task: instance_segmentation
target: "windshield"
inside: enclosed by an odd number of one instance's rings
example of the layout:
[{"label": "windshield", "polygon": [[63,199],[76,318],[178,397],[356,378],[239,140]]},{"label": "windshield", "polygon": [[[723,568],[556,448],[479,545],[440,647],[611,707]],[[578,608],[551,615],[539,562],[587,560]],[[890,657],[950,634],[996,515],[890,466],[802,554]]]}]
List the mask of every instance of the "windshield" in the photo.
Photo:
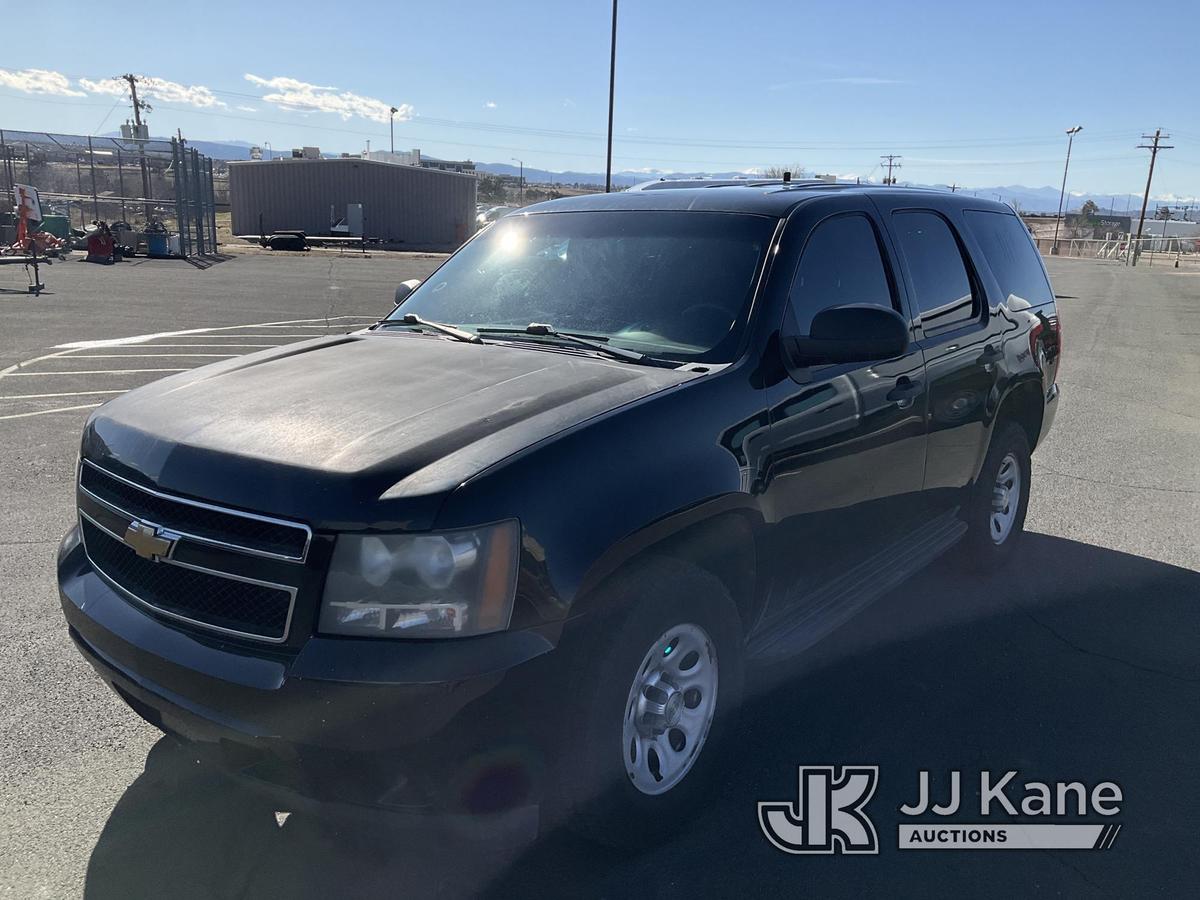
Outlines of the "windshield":
[{"label": "windshield", "polygon": [[724,213],[637,211],[547,213],[506,218],[475,239],[441,267],[390,316],[393,320],[409,314],[471,330],[501,327],[521,329],[533,322],[550,324],[559,331],[582,333],[653,356],[689,362],[728,362],[734,358],[744,329],[755,282],[776,221],[767,217]]}]

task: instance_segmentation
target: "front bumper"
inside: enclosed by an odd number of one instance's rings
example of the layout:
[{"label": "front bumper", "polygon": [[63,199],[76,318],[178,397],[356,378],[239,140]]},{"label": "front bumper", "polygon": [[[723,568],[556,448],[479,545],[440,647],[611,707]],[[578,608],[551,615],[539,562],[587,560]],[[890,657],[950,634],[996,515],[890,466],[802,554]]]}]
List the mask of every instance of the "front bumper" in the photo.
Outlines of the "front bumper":
[{"label": "front bumper", "polygon": [[100,676],[137,713],[160,730],[189,741],[201,753],[239,777],[252,779],[265,789],[318,800],[467,815],[508,813],[528,802],[540,777],[540,739],[528,715],[531,666],[524,665],[554,649],[553,637],[534,629],[450,642],[394,642],[312,637],[296,652],[280,652],[278,648],[252,648],[184,631],[131,604],[91,567],[74,530],[64,538],[58,561],[60,599],[73,641]]}]

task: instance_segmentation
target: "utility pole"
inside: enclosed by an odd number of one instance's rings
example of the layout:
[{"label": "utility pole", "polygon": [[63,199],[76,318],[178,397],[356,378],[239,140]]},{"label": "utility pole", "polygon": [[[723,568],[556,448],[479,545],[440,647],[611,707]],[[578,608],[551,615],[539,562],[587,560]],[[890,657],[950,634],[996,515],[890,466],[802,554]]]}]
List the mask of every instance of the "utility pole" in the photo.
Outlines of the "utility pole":
[{"label": "utility pole", "polygon": [[145,143],[141,138],[143,124],[141,116],[142,110],[150,111],[151,107],[143,101],[139,101],[136,92],[137,77],[132,74],[118,76],[129,83],[135,126],[134,137],[138,147],[139,159],[143,188],[145,225],[149,226],[153,213],[152,204],[149,202],[152,196],[149,172],[145,154]]},{"label": "utility pole", "polygon": [[1151,153],[1147,182],[1139,219],[1139,223],[1133,251],[1131,258],[1132,264],[1136,265],[1137,259],[1140,254],[1140,243],[1143,232],[1145,216],[1150,192],[1157,153],[1161,150],[1173,149],[1173,145],[1164,145],[1160,142],[1171,137],[1162,133],[1159,127],[1153,135],[1143,134],[1143,140],[1153,140],[1152,144],[1137,145],[1139,149],[1150,149]]},{"label": "utility pole", "polygon": [[1062,217],[1069,162],[1074,135],[1081,131],[1084,126],[1078,125],[1067,130],[1068,146],[1059,203],[1058,212],[1055,223],[1055,231],[1051,251],[1051,255],[1058,255],[1059,251],[1058,242],[1059,227]]},{"label": "utility pole", "polygon": [[617,0],[613,0],[610,51],[610,74],[608,120],[605,192],[611,192],[612,186],[612,154],[615,87],[615,69],[618,5]]},{"label": "utility pole", "polygon": [[511,157],[512,161],[517,161],[519,164],[519,193],[519,202],[521,207],[524,207],[525,193],[525,185],[523,173],[523,160]]},{"label": "utility pole", "polygon": [[884,185],[896,185],[896,180],[893,174],[893,169],[898,169],[902,167],[899,163],[894,161],[903,158],[901,156],[888,154],[890,155],[881,155],[881,160],[886,160],[887,170],[887,174],[884,180]]}]

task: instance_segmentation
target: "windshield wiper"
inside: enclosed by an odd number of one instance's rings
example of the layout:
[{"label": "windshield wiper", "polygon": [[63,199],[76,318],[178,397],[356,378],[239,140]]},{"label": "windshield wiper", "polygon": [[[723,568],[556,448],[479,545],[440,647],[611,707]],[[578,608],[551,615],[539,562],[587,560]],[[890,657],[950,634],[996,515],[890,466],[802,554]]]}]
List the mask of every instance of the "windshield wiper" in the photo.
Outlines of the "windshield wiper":
[{"label": "windshield wiper", "polygon": [[545,323],[531,323],[523,328],[516,327],[510,328],[482,327],[477,330],[481,333],[498,334],[523,334],[552,337],[569,344],[585,347],[624,361],[653,365],[673,365],[638,352],[605,343],[601,340],[584,337],[568,332],[562,332]]},{"label": "windshield wiper", "polygon": [[447,335],[461,341],[476,344],[485,343],[480,336],[453,326],[424,319],[417,315],[411,313],[405,315],[399,319],[385,319],[377,323],[374,327],[379,328],[399,325],[424,327]]}]

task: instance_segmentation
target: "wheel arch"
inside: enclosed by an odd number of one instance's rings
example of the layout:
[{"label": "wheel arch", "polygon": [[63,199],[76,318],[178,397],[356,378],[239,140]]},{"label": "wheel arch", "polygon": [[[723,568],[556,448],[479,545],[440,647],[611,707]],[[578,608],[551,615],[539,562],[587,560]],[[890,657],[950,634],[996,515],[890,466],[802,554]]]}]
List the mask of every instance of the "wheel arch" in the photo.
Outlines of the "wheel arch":
[{"label": "wheel arch", "polygon": [[742,622],[743,633],[748,631],[761,611],[762,597],[758,540],[761,518],[755,510],[726,508],[698,517],[693,514],[682,514],[643,529],[615,545],[590,568],[578,591],[577,609],[581,614],[600,611],[606,585],[644,565],[653,565],[655,560],[665,558],[689,564],[715,577],[724,587],[734,602]]},{"label": "wheel arch", "polygon": [[1005,391],[992,416],[987,438],[979,449],[974,469],[973,483],[979,476],[994,438],[1008,422],[1016,422],[1026,434],[1031,452],[1036,447],[1045,413],[1045,406],[1040,379],[1035,374],[1015,381]]},{"label": "wheel arch", "polygon": [[1045,411],[1045,404],[1040,379],[1028,378],[1014,384],[1005,395],[998,408],[993,422],[993,435],[1006,422],[1013,421],[1020,425],[1027,435],[1030,451],[1035,450],[1040,434]]}]

